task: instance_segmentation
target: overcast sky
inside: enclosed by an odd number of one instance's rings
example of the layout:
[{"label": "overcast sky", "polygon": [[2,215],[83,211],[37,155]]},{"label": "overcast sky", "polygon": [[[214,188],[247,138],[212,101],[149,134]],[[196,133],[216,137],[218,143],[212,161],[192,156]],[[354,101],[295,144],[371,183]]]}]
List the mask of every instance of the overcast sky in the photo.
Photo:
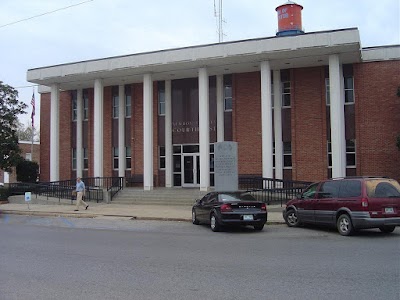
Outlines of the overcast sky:
[{"label": "overcast sky", "polygon": [[[16,88],[19,93],[19,99],[29,104],[28,113],[20,118],[24,125],[29,123],[32,109],[30,105],[33,89],[26,79],[27,69],[91,59],[116,56],[148,51],[212,43],[218,42],[217,20],[214,14],[214,0],[92,0],[0,0],[0,34],[1,38],[0,57],[0,80]],[[400,0],[300,0],[295,2],[303,6],[302,17],[305,32],[309,32],[357,27],[360,33],[362,47],[378,46],[400,44]],[[287,0],[223,0],[224,42],[244,39],[275,36],[278,26],[276,8]],[[40,97],[35,86],[36,110],[35,124],[39,125]],[[9,25],[8,24],[42,14],[46,15]],[[215,0],[217,10],[219,0]]]}]

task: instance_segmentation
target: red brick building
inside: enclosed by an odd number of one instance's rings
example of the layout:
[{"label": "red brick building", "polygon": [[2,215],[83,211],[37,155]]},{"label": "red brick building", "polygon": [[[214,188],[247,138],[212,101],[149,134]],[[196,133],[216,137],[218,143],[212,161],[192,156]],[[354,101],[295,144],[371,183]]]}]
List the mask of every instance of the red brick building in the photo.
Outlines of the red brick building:
[{"label": "red brick building", "polygon": [[234,141],[238,143],[238,159],[239,175],[254,175],[287,179],[312,181],[326,178],[356,175],[381,175],[400,179],[400,152],[396,147],[396,137],[400,132],[400,99],[396,94],[400,84],[400,45],[362,48],[357,27],[329,31],[306,33],[296,30],[281,30],[276,37],[272,37],[172,49],[85,61],[28,70],[28,81],[42,85],[41,92],[41,181],[70,179],[79,176],[122,176],[142,178],[144,189],[151,189],[155,186],[198,187],[204,191],[213,185],[213,144],[222,141]]}]

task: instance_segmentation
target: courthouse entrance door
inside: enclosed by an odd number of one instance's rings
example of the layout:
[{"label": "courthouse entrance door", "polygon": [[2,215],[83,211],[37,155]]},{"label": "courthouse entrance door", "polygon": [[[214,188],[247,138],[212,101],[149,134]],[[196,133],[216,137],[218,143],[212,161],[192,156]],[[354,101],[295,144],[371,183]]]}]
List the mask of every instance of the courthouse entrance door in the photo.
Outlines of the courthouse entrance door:
[{"label": "courthouse entrance door", "polygon": [[188,154],[184,153],[182,156],[182,164],[183,168],[182,172],[183,172],[182,176],[183,180],[182,183],[182,187],[199,187],[200,185],[200,157],[199,153],[192,153]]}]

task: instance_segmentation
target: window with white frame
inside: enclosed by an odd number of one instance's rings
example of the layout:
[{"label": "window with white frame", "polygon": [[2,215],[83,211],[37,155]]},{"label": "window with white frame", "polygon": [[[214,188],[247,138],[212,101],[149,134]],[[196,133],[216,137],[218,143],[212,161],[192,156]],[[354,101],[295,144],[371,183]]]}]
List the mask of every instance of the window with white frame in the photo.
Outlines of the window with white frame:
[{"label": "window with white frame", "polygon": [[76,122],[77,120],[77,102],[76,93],[72,93],[72,121]]},{"label": "window with white frame", "polygon": [[115,94],[114,94],[112,98],[112,116],[114,119],[119,117],[119,96]]},{"label": "window with white frame", "polygon": [[119,151],[118,147],[113,147],[113,169],[115,170],[119,168]]},{"label": "window with white frame", "polygon": [[352,77],[345,77],[344,80],[344,84],[345,100],[345,104],[350,104],[354,103],[354,78]]},{"label": "window with white frame", "polygon": [[83,162],[84,170],[87,170],[88,168],[89,159],[88,158],[88,148],[83,148]]},{"label": "window with white frame", "polygon": [[282,108],[290,108],[291,106],[291,85],[290,81],[284,81],[286,82],[282,82],[281,91],[282,89]]},{"label": "window with white frame", "polygon": [[273,169],[275,169],[276,164],[275,160],[276,156],[276,149],[275,142],[273,142]]},{"label": "window with white frame", "polygon": [[232,93],[232,76],[230,75],[224,75],[224,111],[232,111],[233,104]]},{"label": "window with white frame", "polygon": [[292,168],[292,151],[291,142],[283,142],[283,167],[286,168]]},{"label": "window with white frame", "polygon": [[165,114],[165,91],[164,89],[160,89],[158,95],[158,112],[160,116],[164,116]]},{"label": "window with white frame", "polygon": [[[354,93],[354,78],[351,76],[347,77],[344,77],[344,89],[345,101],[345,105],[354,104],[354,98],[355,100]],[[326,99],[326,105],[330,106],[330,83],[329,78],[325,78]]]},{"label": "window with white frame", "polygon": [[131,147],[125,147],[125,151],[126,163],[126,169],[131,169]]},{"label": "window with white frame", "polygon": [[[355,168],[356,166],[356,140],[354,139],[348,139],[350,140],[346,140],[346,167],[351,168]],[[328,165],[330,169],[332,166],[332,148],[331,141],[328,140],[327,146],[328,148]]]},{"label": "window with white frame", "polygon": [[224,86],[224,111],[232,111],[232,85],[229,84]]},{"label": "window with white frame", "polygon": [[76,148],[72,148],[72,170],[76,170],[77,168],[77,150]]},{"label": "window with white frame", "polygon": [[350,140],[346,140],[346,166],[351,168],[355,168],[356,166],[356,140],[354,139],[348,139]]},{"label": "window with white frame", "polygon": [[165,169],[165,146],[160,146],[159,149],[159,169]]},{"label": "window with white frame", "polygon": [[89,101],[88,92],[89,91],[85,90],[83,92],[83,116],[84,120],[88,120],[89,116]]},{"label": "window with white frame", "polygon": [[130,118],[131,116],[131,88],[128,84],[126,87],[125,85],[125,116],[126,118]]}]

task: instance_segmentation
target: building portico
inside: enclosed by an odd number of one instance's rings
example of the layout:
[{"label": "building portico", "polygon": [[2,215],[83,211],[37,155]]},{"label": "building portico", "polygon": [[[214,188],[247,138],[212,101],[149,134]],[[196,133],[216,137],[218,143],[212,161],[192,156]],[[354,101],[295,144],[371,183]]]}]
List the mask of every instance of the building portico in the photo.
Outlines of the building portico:
[{"label": "building portico", "polygon": [[[295,146],[286,133],[284,109],[291,109],[291,121],[297,105],[294,101],[290,107],[281,101],[284,96],[283,84],[293,79],[280,79],[298,69],[327,69],[329,74],[330,114],[330,125],[332,152],[332,177],[346,176],[346,155],[344,85],[343,65],[361,63],[361,56],[359,34],[357,29],[349,29],[310,33],[301,35],[254,39],[150,52],[32,69],[28,71],[28,81],[51,88],[50,119],[51,118],[49,180],[69,179],[74,172],[81,177],[84,173],[86,160],[92,160],[88,172],[95,177],[101,177],[111,173],[120,176],[130,174],[143,175],[143,190],[150,190],[157,184],[162,170],[162,185],[168,187],[179,186],[176,182],[184,182],[186,176],[195,181],[192,185],[206,192],[213,183],[213,142],[227,140],[240,140],[240,131],[238,121],[244,115],[238,113],[236,104],[240,99],[236,93],[240,74],[253,74],[258,80],[259,97],[248,100],[259,106],[260,117],[259,130],[254,133],[260,139],[260,171],[253,172],[264,177],[284,179],[285,155]],[[76,166],[62,175],[59,166],[60,156],[59,133],[64,129],[60,123],[60,105],[60,91],[76,91],[77,116],[75,120],[74,137],[70,147],[76,150]],[[84,91],[93,90],[93,113],[85,122],[84,113]],[[177,132],[175,122],[192,122],[190,130],[193,134]],[[186,162],[193,171],[191,177],[184,172]],[[111,132],[112,140],[105,140],[107,130]],[[290,92],[294,87],[289,84],[289,97],[296,99]],[[126,105],[128,95],[132,100],[131,107]],[[112,155],[106,154],[105,145],[111,149]],[[193,145],[192,150],[184,149],[185,145]],[[106,127],[106,119],[110,120],[111,128]],[[127,119],[127,109],[134,114]],[[128,157],[134,163],[130,169]],[[179,103],[185,103],[185,112]],[[111,91],[116,86],[116,92]]]}]

